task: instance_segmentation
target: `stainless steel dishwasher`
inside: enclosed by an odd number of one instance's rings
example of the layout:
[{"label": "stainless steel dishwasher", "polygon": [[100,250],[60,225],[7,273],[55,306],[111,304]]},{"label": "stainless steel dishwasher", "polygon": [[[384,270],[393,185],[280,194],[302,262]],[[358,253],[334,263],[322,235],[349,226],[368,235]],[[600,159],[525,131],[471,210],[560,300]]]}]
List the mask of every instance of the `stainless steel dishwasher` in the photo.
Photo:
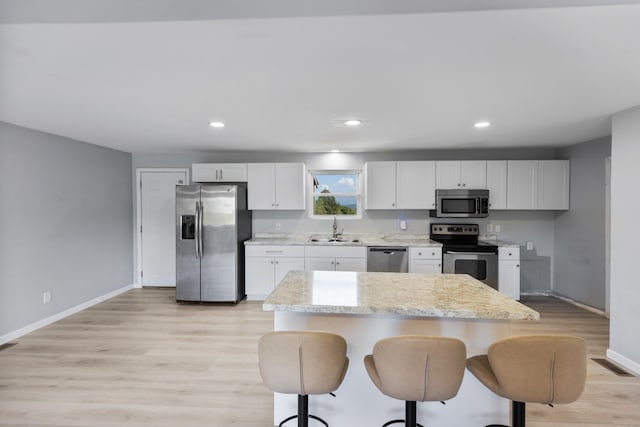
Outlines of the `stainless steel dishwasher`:
[{"label": "stainless steel dishwasher", "polygon": [[367,272],[408,272],[408,262],[407,247],[368,247],[367,264]]}]

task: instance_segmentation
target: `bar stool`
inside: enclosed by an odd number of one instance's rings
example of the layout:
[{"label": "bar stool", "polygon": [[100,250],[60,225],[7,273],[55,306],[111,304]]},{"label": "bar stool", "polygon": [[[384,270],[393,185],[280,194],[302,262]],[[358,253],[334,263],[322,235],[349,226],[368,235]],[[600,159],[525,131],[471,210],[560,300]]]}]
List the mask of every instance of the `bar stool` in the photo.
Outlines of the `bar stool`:
[{"label": "bar stool", "polygon": [[421,426],[416,420],[416,401],[444,401],[456,396],[463,378],[466,359],[466,348],[463,342],[454,338],[407,335],[383,339],[375,343],[372,354],[365,356],[364,361],[368,373],[373,382],[382,393],[393,398],[405,401],[405,420],[392,420],[385,423],[383,427],[396,423],[403,423],[411,427]]},{"label": "bar stool", "polygon": [[279,331],[266,334],[259,341],[258,348],[260,373],[265,385],[274,392],[298,395],[298,413],[282,421],[279,426],[293,419],[298,417],[298,427],[307,427],[309,418],[315,419],[328,426],[324,420],[308,413],[308,394],[324,394],[333,392],[341,385],[347,370],[349,361],[346,355],[346,341],[342,336],[332,333],[308,331]]},{"label": "bar stool", "polygon": [[558,404],[571,403],[578,399],[582,393],[586,382],[586,343],[582,338],[573,336],[533,335],[512,337],[497,341],[489,347],[488,354],[471,357],[467,361],[467,369],[482,383],[493,392],[512,401],[512,427],[525,427],[525,403]]}]

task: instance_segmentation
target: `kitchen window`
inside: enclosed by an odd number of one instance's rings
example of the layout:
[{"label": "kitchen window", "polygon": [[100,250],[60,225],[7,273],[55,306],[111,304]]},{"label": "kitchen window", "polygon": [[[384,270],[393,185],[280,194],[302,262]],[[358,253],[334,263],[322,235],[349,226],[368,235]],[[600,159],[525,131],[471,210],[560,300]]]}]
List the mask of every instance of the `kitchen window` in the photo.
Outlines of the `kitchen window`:
[{"label": "kitchen window", "polygon": [[323,219],[332,218],[336,216],[343,219],[359,219],[362,217],[360,171],[310,170],[312,189],[311,187],[310,218]]}]

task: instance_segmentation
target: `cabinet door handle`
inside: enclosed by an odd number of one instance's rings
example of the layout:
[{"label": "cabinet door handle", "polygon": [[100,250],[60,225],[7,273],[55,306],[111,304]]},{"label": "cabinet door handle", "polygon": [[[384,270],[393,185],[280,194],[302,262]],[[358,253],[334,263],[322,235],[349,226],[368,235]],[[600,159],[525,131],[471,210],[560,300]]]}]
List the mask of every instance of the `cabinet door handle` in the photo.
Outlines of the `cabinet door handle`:
[{"label": "cabinet door handle", "polygon": [[419,251],[418,256],[422,256],[422,253],[420,252]]},{"label": "cabinet door handle", "polygon": [[457,186],[460,187],[461,185],[462,184],[458,183]]},{"label": "cabinet door handle", "polygon": [[466,183],[463,183],[462,185],[463,187],[466,186]]},{"label": "cabinet door handle", "polygon": [[218,171],[216,168],[216,180],[218,180]]},{"label": "cabinet door handle", "polygon": [[435,252],[432,252],[432,256],[435,256]]},{"label": "cabinet door handle", "polygon": [[275,261],[275,264],[279,264],[279,262],[277,261]]},{"label": "cabinet door handle", "polygon": [[270,261],[271,264],[275,264],[274,263],[273,259],[272,261]]},{"label": "cabinet door handle", "polygon": [[220,178],[222,181],[223,177],[223,171],[224,170],[220,169]]},{"label": "cabinet door handle", "polygon": [[267,250],[264,252],[269,253],[283,253],[283,251],[281,250]]},{"label": "cabinet door handle", "polygon": [[520,266],[521,265],[517,264],[516,267],[519,268]]}]

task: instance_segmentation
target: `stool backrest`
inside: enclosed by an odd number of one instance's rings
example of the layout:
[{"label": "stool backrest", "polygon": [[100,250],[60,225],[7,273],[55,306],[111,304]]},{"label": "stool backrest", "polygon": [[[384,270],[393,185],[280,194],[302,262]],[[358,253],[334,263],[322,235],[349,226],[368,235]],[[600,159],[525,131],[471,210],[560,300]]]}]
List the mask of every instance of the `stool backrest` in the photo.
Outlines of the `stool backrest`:
[{"label": "stool backrest", "polygon": [[408,401],[433,401],[448,400],[456,395],[460,387],[464,374],[466,359],[466,348],[463,342],[454,338],[411,335],[382,339],[375,344],[372,354],[380,382],[380,388],[382,392],[397,399]]},{"label": "stool backrest", "polygon": [[532,335],[528,336],[512,337],[497,342],[489,347],[488,358],[499,385],[497,392],[501,395],[515,401],[547,404],[552,403],[570,403],[578,399],[582,393],[586,382],[586,343],[582,338],[573,336]]},{"label": "stool backrest", "polygon": [[260,339],[258,347],[260,372],[266,386],[274,392],[304,395],[311,394],[325,394],[336,390],[342,382],[348,366],[348,360],[346,356],[347,345],[345,339],[339,335],[325,332],[305,331],[279,331],[266,334]]}]

